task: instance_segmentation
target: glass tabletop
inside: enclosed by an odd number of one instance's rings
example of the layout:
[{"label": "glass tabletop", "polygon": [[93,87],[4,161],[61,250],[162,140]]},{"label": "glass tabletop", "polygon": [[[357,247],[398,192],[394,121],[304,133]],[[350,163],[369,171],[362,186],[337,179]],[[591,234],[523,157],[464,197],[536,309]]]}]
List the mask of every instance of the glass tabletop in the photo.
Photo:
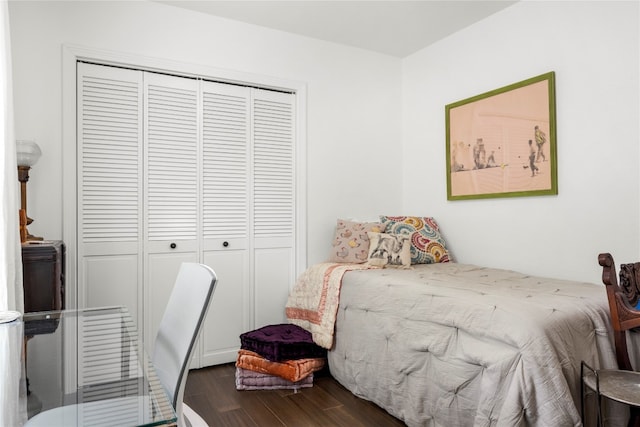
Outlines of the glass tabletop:
[{"label": "glass tabletop", "polygon": [[26,355],[25,370],[27,385],[27,407],[29,419],[50,409],[66,406],[74,411],[73,418],[78,420],[77,424],[84,426],[150,426],[172,424],[176,423],[176,414],[147,354],[129,312],[123,307],[111,307],[48,312],[26,313],[23,317]]}]

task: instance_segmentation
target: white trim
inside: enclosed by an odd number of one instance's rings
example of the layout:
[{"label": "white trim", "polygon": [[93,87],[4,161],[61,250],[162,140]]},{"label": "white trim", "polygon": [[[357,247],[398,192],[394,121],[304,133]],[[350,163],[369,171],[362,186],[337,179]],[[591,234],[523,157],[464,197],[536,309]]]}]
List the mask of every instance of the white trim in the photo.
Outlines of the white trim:
[{"label": "white trim", "polygon": [[62,133],[61,137],[62,145],[62,233],[66,248],[65,301],[67,308],[78,308],[78,302],[76,297],[83,299],[85,295],[77,295],[84,292],[76,289],[77,277],[77,175],[77,142],[76,138],[77,130],[76,110],[77,72],[76,68],[77,58],[74,52],[63,46],[62,53]]},{"label": "white trim", "polygon": [[[296,278],[308,267],[307,252],[307,237],[308,233],[307,228],[307,169],[306,132],[307,124],[306,105],[307,89],[306,85],[301,85],[296,92],[296,120],[295,129],[296,135],[295,182],[296,188],[295,192],[296,196],[296,230],[294,270],[294,278]],[[296,284],[291,283],[291,289]]]},{"label": "white trim", "polygon": [[306,87],[305,83],[281,78],[208,66],[199,64],[182,62],[165,59],[105,50],[96,49],[70,44],[63,44],[63,50],[70,53],[76,61],[84,61],[95,62],[103,64],[172,74],[185,77],[202,78],[212,79],[221,82],[243,85],[249,85],[267,89],[295,92],[299,91],[301,87]]},{"label": "white trim", "polygon": [[262,75],[164,59],[98,49],[65,43],[62,47],[62,199],[62,232],[67,250],[66,289],[66,303],[68,308],[75,308],[84,298],[82,287],[76,289],[78,267],[77,262],[77,176],[76,73],[76,62],[82,61],[175,74],[188,77],[199,77],[229,83],[253,86],[269,89],[291,92],[296,94],[296,193],[296,229],[295,277],[302,273],[307,264],[307,250],[306,211],[307,201],[306,190],[307,186],[306,173],[306,109],[307,85],[303,82]]}]

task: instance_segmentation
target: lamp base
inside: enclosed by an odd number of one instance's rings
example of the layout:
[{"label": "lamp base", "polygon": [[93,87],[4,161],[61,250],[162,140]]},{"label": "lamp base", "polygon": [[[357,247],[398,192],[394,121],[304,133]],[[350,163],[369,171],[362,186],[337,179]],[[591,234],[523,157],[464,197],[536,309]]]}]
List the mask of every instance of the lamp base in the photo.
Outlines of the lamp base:
[{"label": "lamp base", "polygon": [[44,240],[43,237],[34,236],[28,233],[28,230],[26,236],[25,241],[42,241]]},{"label": "lamp base", "polygon": [[41,237],[34,236],[29,233],[27,229],[27,225],[33,221],[27,217],[25,209],[20,209],[19,212],[20,237],[21,243],[29,241],[41,241],[44,239]]},{"label": "lamp base", "polygon": [[[25,241],[40,241],[44,240],[43,237],[39,237],[31,235],[25,227],[26,236],[25,237]],[[34,220],[28,217],[26,219],[26,225],[28,225],[32,223],[33,221]]]}]

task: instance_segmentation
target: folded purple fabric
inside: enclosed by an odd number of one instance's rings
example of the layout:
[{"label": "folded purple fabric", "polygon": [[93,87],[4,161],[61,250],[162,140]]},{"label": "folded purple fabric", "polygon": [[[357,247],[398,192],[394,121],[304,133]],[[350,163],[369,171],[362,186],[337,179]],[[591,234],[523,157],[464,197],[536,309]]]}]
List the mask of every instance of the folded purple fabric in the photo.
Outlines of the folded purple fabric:
[{"label": "folded purple fabric", "polygon": [[313,342],[311,333],[297,325],[291,324],[278,324],[274,325],[269,325],[240,335],[241,349],[250,350],[271,361],[278,362],[289,360],[308,358],[322,358],[326,357],[326,350]]},{"label": "folded purple fabric", "polygon": [[236,367],[236,390],[262,390],[285,389],[295,389],[313,387],[313,373],[301,380],[296,382],[290,381],[277,376],[257,372],[242,368]]}]

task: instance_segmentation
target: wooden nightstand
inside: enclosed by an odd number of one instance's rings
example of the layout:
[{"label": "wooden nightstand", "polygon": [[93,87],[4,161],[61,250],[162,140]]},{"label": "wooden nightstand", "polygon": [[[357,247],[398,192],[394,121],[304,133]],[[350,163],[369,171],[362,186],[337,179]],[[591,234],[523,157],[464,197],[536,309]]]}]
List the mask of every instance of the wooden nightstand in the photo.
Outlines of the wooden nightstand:
[{"label": "wooden nightstand", "polygon": [[61,241],[29,241],[22,244],[23,283],[24,295],[24,312],[60,310],[65,309],[65,244]]}]

